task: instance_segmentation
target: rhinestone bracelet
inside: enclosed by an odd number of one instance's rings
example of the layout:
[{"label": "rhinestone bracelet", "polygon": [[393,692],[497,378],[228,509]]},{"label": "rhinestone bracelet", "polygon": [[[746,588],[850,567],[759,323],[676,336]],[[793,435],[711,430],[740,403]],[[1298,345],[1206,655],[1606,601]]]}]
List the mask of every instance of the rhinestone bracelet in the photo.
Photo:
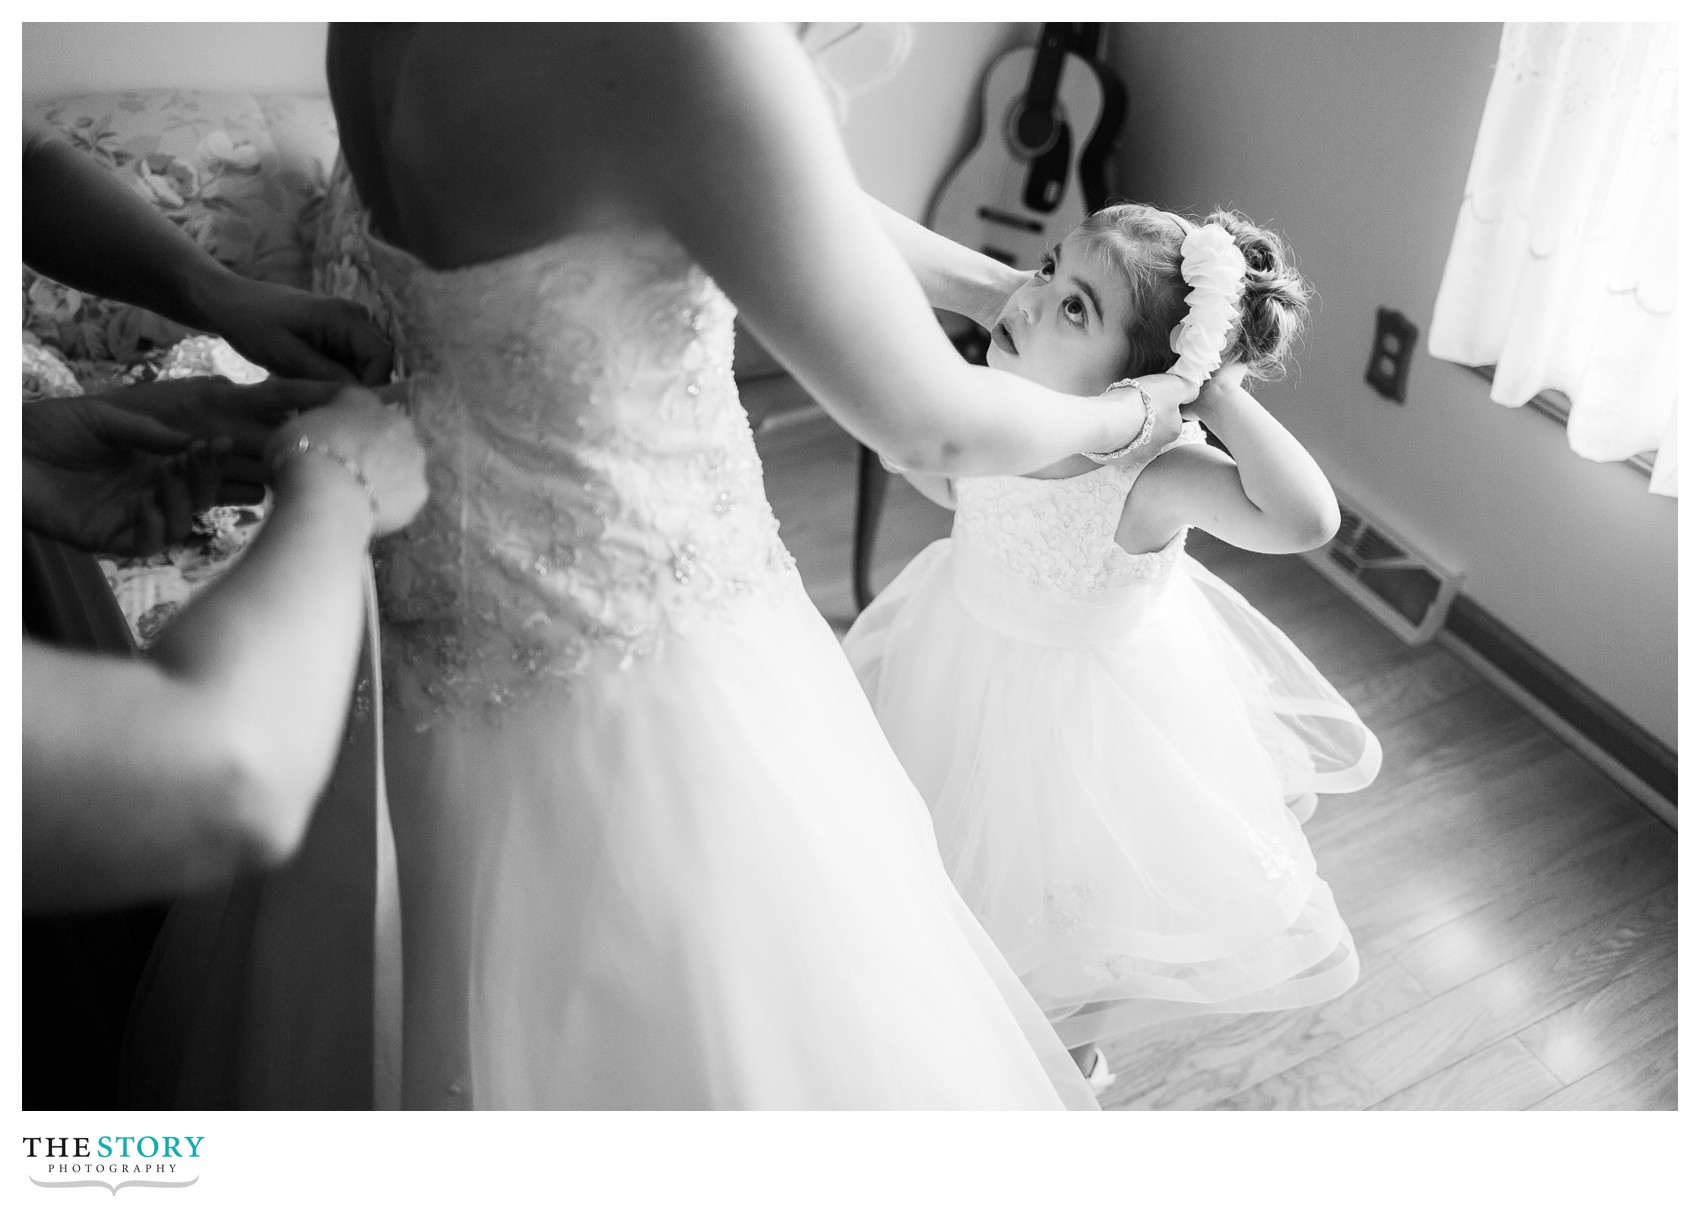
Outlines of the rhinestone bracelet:
[{"label": "rhinestone bracelet", "polygon": [[1111,384],[1103,394],[1129,386],[1138,393],[1145,407],[1145,417],[1143,425],[1135,437],[1123,446],[1107,453],[1082,452],[1086,458],[1100,464],[1108,463],[1126,456],[1150,438],[1154,428],[1156,413],[1150,397],[1138,380],[1129,377]]},{"label": "rhinestone bracelet", "polygon": [[353,461],[330,447],[303,435],[279,450],[272,460],[271,466],[274,471],[290,458],[310,453],[319,455],[330,460],[346,470],[366,493],[374,519],[378,517],[380,510],[378,494],[362,469]]}]

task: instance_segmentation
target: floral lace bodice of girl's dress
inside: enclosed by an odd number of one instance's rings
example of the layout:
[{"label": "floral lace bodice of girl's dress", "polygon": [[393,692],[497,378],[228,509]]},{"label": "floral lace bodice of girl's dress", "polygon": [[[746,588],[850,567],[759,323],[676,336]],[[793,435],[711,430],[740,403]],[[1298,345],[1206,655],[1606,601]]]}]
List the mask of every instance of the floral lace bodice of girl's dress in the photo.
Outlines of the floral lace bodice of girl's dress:
[{"label": "floral lace bodice of girl's dress", "polygon": [[337,257],[321,269],[325,287],[365,302],[389,328],[406,381],[405,398],[428,456],[429,502],[408,529],[378,544],[376,558],[388,681],[404,709],[500,707],[551,681],[566,681],[596,660],[622,667],[730,600],[778,585],[794,568],[766,499],[760,462],[732,377],[733,307],[664,230],[627,227],[576,234],[507,258],[440,272],[371,235],[340,164],[326,229]]},{"label": "floral lace bodice of girl's dress", "polygon": [[[1008,476],[974,477],[956,480],[956,514],[952,539],[1037,588],[1074,596],[1162,578],[1174,565],[1184,547],[1184,529],[1159,551],[1130,555],[1114,540],[1126,499],[1139,470],[1113,464],[1070,478],[1048,479]],[[1195,422],[1187,422],[1174,445],[1202,442],[1205,436]]]}]

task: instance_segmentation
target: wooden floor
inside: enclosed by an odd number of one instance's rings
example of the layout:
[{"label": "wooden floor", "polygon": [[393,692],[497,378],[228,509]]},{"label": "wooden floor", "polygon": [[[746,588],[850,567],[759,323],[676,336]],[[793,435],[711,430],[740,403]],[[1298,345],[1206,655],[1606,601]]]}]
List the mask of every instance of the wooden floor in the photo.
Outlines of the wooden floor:
[{"label": "wooden floor", "polygon": [[[1409,649],[1296,557],[1252,556],[1196,534],[1188,549],[1287,632],[1376,730],[1386,753],[1381,775],[1371,789],[1325,799],[1307,828],[1319,865],[1357,942],[1364,966],[1357,986],[1332,1003],[1301,1011],[1198,1019],[1114,1042],[1106,1050],[1118,1079],[1101,1101],[1114,1109],[1675,1109],[1677,1096],[1677,872],[1675,835],[1464,664],[1434,646]],[[849,578],[855,446],[828,421],[805,421],[757,431],[781,528],[818,607],[841,631],[854,614]],[[922,545],[948,533],[950,516],[896,481],[881,528],[874,583],[884,585]],[[754,418],[795,405],[795,391],[782,381],[745,389]]]}]

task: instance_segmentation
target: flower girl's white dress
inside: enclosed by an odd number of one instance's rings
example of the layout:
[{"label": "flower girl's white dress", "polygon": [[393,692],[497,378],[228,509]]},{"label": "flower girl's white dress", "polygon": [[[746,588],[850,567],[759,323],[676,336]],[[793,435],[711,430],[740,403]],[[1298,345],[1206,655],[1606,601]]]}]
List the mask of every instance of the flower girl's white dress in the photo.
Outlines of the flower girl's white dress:
[{"label": "flower girl's white dress", "polygon": [[632,226],[576,235],[488,263],[441,273],[375,238],[358,237],[346,270],[378,293],[410,379],[407,399],[429,458],[430,501],[416,522],[378,547],[389,820],[374,827],[370,742],[356,736],[296,864],[179,912],[156,964],[132,1047],[132,1101],[249,1106],[387,1105],[564,1108],[1093,1108],[1096,1104],[1047,1020],[953,888],[939,859],[926,807],[887,744],[833,634],[808,599],[764,493],[762,470],[732,376],[733,306],[665,231]]},{"label": "flower girl's white dress", "polygon": [[[954,533],[926,548],[859,618],[844,643],[887,736],[931,808],[942,853],[956,886],[1071,1046],[1185,1014],[1286,1008],[1331,999],[1353,984],[1359,967],[1352,941],[1299,828],[1320,793],[1364,787],[1380,768],[1380,746],[1353,711],[1284,635],[1184,551],[1184,531],[1159,552],[1130,556],[1113,538],[1136,471],[1112,465],[1069,479],[990,477],[958,480]],[[1203,440],[1194,424],[1182,441]]]}]

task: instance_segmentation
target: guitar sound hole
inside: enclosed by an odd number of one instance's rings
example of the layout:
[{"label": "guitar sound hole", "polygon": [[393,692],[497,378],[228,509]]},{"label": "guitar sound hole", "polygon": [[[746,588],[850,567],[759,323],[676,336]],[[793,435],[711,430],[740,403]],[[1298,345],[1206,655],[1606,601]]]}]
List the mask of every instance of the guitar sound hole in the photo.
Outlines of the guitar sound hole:
[{"label": "guitar sound hole", "polygon": [[1054,115],[1031,108],[1025,108],[1017,122],[1017,136],[1023,147],[1036,154],[1044,149],[1054,136],[1056,123]]},{"label": "guitar sound hole", "polygon": [[1024,99],[1017,99],[1010,112],[1006,130],[1011,149],[1018,157],[1027,158],[1043,155],[1054,145],[1062,125],[1060,117],[1054,109],[1044,110],[1024,104]]}]

